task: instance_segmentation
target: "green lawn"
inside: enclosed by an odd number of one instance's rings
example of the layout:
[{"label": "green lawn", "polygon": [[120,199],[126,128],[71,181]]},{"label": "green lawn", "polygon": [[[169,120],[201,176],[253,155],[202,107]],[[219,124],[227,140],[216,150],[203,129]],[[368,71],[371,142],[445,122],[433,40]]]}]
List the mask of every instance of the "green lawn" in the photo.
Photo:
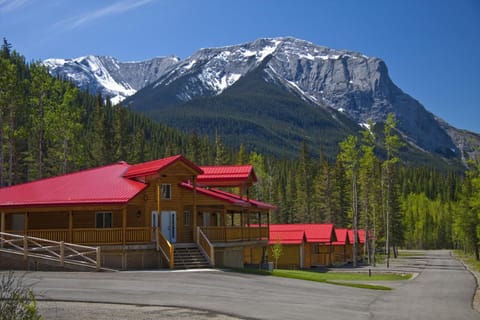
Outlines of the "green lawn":
[{"label": "green lawn", "polygon": [[244,269],[242,270],[235,270],[242,272],[251,273],[296,279],[321,282],[338,285],[369,289],[378,290],[391,290],[391,288],[386,286],[367,283],[363,283],[361,282],[384,281],[388,281],[407,280],[411,278],[412,274],[386,274],[374,273],[370,276],[364,273],[346,272],[318,272],[298,270],[292,270],[276,269],[271,272],[248,269]]},{"label": "green lawn", "polygon": [[475,255],[469,254],[465,254],[463,251],[459,250],[454,250],[454,254],[456,257],[457,258],[461,260],[466,264],[472,269],[476,271],[476,272],[480,272],[480,261],[477,261],[474,256]]}]

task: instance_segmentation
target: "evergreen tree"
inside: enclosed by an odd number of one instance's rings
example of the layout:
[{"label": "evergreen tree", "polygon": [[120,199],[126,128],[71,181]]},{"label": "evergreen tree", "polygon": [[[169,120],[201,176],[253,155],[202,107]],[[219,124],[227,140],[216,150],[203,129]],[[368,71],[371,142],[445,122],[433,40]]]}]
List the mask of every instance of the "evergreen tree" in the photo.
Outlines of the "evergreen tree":
[{"label": "evergreen tree", "polygon": [[215,165],[225,165],[229,163],[229,162],[226,149],[221,140],[220,136],[216,130],[215,139]]},{"label": "evergreen tree", "polygon": [[398,155],[401,144],[399,137],[395,134],[396,122],[394,116],[391,112],[387,118],[384,128],[385,147],[386,153],[386,158],[382,165],[382,193],[384,196],[384,207],[386,244],[387,264],[389,268],[390,248],[393,245],[395,258],[397,253],[396,250],[397,246],[400,245],[403,238],[403,232],[401,214],[399,207],[398,194],[396,180],[396,175],[397,163],[400,161]]},{"label": "evergreen tree", "polygon": [[298,161],[298,167],[296,173],[296,193],[295,204],[296,220],[301,221],[308,223],[312,223],[311,200],[311,176],[310,160],[307,149],[305,141],[302,141],[300,149],[300,155]]},{"label": "evergreen tree", "polygon": [[344,164],[346,169],[346,174],[349,178],[351,182],[351,187],[352,203],[351,210],[353,223],[352,224],[354,237],[353,242],[353,266],[356,267],[357,263],[358,245],[357,241],[358,235],[358,184],[359,156],[358,145],[358,138],[355,136],[348,136],[345,140],[340,143],[340,152],[339,157]]},{"label": "evergreen tree", "polygon": [[[359,212],[361,226],[362,224],[366,232],[366,243],[365,247],[367,251],[368,263],[370,264],[372,260],[372,249],[375,253],[376,246],[377,214],[380,206],[379,204],[380,200],[378,196],[380,192],[379,182],[380,178],[377,170],[379,162],[375,155],[375,138],[372,130],[373,124],[370,120],[368,123],[368,128],[362,131],[361,148],[361,157],[359,163],[359,190],[360,214]],[[373,241],[369,240],[371,234],[373,237]],[[373,255],[373,259],[375,259],[375,255]],[[375,265],[375,261],[373,261],[373,265]]]}]

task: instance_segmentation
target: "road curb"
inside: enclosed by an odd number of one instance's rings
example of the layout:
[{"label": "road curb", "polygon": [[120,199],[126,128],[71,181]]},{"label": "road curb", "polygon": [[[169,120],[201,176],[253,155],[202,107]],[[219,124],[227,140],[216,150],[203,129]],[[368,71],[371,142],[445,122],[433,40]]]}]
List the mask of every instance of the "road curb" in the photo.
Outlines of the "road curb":
[{"label": "road curb", "polygon": [[474,295],[472,299],[472,308],[479,313],[480,313],[480,290],[479,286],[480,280],[480,274],[474,270],[469,267],[465,262],[457,257],[451,252],[450,251],[451,256],[453,256],[456,260],[460,261],[465,268],[472,274],[475,280],[476,284],[476,290]]}]

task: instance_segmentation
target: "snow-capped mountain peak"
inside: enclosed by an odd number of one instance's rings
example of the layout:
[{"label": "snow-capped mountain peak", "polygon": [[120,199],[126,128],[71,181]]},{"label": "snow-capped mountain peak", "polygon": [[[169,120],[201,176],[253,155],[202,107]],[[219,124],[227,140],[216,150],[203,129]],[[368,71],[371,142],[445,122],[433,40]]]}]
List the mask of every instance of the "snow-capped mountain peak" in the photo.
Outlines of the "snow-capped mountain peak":
[{"label": "snow-capped mountain peak", "polygon": [[121,62],[113,57],[89,55],[72,59],[47,59],[42,62],[49,70],[51,74],[60,76],[74,82],[82,89],[87,89],[91,92],[100,92],[105,98],[109,97],[112,103],[117,103],[134,94],[139,90],[157,79],[162,75],[164,71],[172,65],[178,63],[179,59],[175,57],[161,57],[139,62]]}]

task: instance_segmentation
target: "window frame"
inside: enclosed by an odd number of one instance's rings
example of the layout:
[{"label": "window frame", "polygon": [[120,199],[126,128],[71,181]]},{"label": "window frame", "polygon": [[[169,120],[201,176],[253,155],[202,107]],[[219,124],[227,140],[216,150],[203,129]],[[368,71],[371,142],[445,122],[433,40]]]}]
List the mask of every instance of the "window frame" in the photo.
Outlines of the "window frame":
[{"label": "window frame", "polygon": [[171,184],[161,184],[160,188],[161,200],[171,200],[172,198],[172,189]]},{"label": "window frame", "polygon": [[[98,229],[102,229],[113,228],[113,212],[111,211],[99,211],[95,212],[95,228]],[[105,217],[109,216],[110,218],[108,219]],[[101,220],[99,220],[99,218],[101,215]],[[99,221],[101,221],[101,224],[99,224]],[[107,222],[109,222],[109,226],[108,224]]]}]

